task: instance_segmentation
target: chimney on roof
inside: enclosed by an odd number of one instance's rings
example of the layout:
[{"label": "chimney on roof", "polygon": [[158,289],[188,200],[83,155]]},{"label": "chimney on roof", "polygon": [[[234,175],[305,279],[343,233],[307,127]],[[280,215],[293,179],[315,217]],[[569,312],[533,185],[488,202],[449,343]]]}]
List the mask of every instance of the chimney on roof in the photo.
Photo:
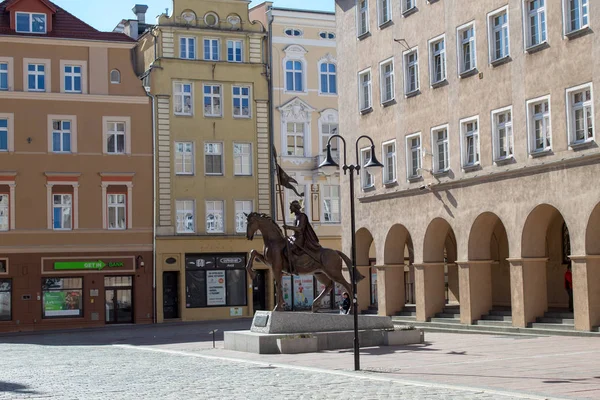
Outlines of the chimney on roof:
[{"label": "chimney on roof", "polygon": [[148,5],[144,5],[136,4],[132,9],[133,13],[136,14],[137,18],[139,24],[145,24],[145,15],[148,9]]}]

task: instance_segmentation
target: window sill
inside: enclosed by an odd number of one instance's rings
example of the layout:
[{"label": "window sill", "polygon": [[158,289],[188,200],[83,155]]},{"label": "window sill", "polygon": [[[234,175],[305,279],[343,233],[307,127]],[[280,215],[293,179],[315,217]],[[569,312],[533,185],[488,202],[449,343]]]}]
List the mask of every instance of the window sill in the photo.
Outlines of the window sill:
[{"label": "window sill", "polygon": [[176,235],[181,236],[187,236],[196,235],[196,233],[194,232],[176,232]]},{"label": "window sill", "polygon": [[375,190],[375,186],[373,185],[369,186],[366,187],[364,185],[362,188],[363,193],[364,192],[368,192],[373,191]]},{"label": "window sill", "polygon": [[373,108],[371,107],[369,107],[365,109],[361,109],[360,112],[361,115],[365,115],[370,113],[373,112]]},{"label": "window sill", "polygon": [[173,112],[174,116],[183,117],[193,117],[193,114],[186,114]]},{"label": "window sill", "polygon": [[463,72],[459,74],[459,78],[462,79],[468,78],[469,77],[474,76],[478,74],[478,70],[477,68],[473,68],[471,69]]},{"label": "window sill", "polygon": [[193,173],[175,173],[175,176],[182,177],[193,177],[196,175]]},{"label": "window sill", "polygon": [[547,43],[549,42],[542,42],[542,43],[535,45],[529,47],[525,49],[525,52],[529,54],[533,54],[544,50],[550,47],[551,46]]},{"label": "window sill", "polygon": [[414,183],[419,182],[423,180],[423,177],[420,175],[416,176],[412,176],[407,178],[408,182],[410,183]]},{"label": "window sill", "polygon": [[571,40],[584,36],[593,32],[589,26],[578,29],[579,30],[569,32],[565,34],[565,37],[570,40]]},{"label": "window sill", "polygon": [[398,184],[397,180],[395,180],[393,181],[385,182],[383,183],[384,187],[389,188],[395,187],[399,185]]},{"label": "window sill", "polygon": [[465,172],[465,173],[477,171],[482,169],[482,167],[479,162],[476,164],[468,165],[464,165],[462,168],[463,172]]},{"label": "window sill", "polygon": [[402,12],[402,16],[406,18],[407,17],[417,12],[418,10],[419,9],[415,6],[413,6],[413,7],[409,9]]},{"label": "window sill", "polygon": [[245,178],[251,177],[254,175],[250,174],[234,174],[234,177],[238,177]]},{"label": "window sill", "polygon": [[393,25],[393,21],[391,19],[389,20],[384,22],[379,25],[379,29],[382,30],[392,25]]},{"label": "window sill", "polygon": [[431,88],[434,89],[442,87],[448,85],[448,83],[447,79],[444,79],[442,80],[431,84]]},{"label": "window sill", "polygon": [[212,176],[217,177],[221,177],[225,175],[221,173],[209,174],[211,173],[207,173],[204,175],[208,177]]},{"label": "window sill", "polygon": [[319,96],[333,97],[337,97],[339,95],[336,93],[331,93],[319,92]]},{"label": "window sill", "polygon": [[385,108],[388,107],[392,105],[397,104],[396,100],[393,97],[392,99],[384,101],[380,104]]},{"label": "window sill", "polygon": [[501,166],[511,164],[516,162],[516,159],[515,161],[514,156],[506,156],[508,157],[499,158],[494,160],[494,162],[497,166]]},{"label": "window sill", "polygon": [[371,35],[370,31],[368,31],[364,33],[359,35],[357,38],[357,40],[361,41],[371,36]]},{"label": "window sill", "polygon": [[432,175],[437,178],[442,177],[448,176],[450,171],[450,169],[445,169],[447,170],[442,170],[433,172]]},{"label": "window sill", "polygon": [[576,142],[569,144],[569,148],[574,151],[577,151],[586,149],[597,146],[596,142],[592,139],[588,139],[590,140]]},{"label": "window sill", "polygon": [[416,90],[405,94],[405,98],[411,98],[416,96],[422,93],[420,91],[419,89]]},{"label": "window sill", "polygon": [[545,150],[540,150],[532,152],[529,154],[530,158],[534,158],[552,155],[553,154],[552,149],[543,149]]},{"label": "window sill", "polygon": [[204,117],[207,118],[223,118],[223,116],[221,115],[206,115],[205,113]]},{"label": "window sill", "polygon": [[495,68],[510,62],[512,61],[512,58],[509,56],[505,56],[505,57],[495,60],[491,62],[491,66]]},{"label": "window sill", "polygon": [[236,119],[245,120],[249,120],[253,118],[250,116],[235,116],[234,114],[233,118]]}]

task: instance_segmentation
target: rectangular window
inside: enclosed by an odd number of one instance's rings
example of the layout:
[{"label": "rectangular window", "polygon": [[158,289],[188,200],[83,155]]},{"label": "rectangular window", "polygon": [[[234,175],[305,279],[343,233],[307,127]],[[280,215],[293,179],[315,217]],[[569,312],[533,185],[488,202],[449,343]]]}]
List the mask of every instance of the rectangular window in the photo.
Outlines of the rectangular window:
[{"label": "rectangular window", "polygon": [[430,76],[432,85],[442,82],[446,79],[446,62],[445,39],[443,36],[441,39],[434,39],[429,43],[430,61]]},{"label": "rectangular window", "polygon": [[509,29],[508,8],[504,7],[499,11],[489,14],[489,26],[490,46],[489,44],[491,62],[497,61],[509,56]]},{"label": "rectangular window", "polygon": [[125,154],[125,141],[126,131],[125,122],[107,122],[107,154]]},{"label": "rectangular window", "polygon": [[222,109],[221,106],[221,85],[204,85],[204,115],[208,117],[220,117]]},{"label": "rectangular window", "polygon": [[12,318],[12,279],[0,279],[0,321],[10,321]]},{"label": "rectangular window", "polygon": [[174,83],[174,113],[177,115],[193,115],[192,98],[192,83]]},{"label": "rectangular window", "polygon": [[217,39],[204,39],[204,60],[206,60],[219,61],[220,57],[219,56],[219,40]]},{"label": "rectangular window", "polygon": [[340,185],[323,185],[323,222],[328,223],[338,223],[341,221],[340,214]]},{"label": "rectangular window", "polygon": [[16,26],[16,32],[23,33],[27,33],[46,34],[46,14],[33,13],[15,12]]},{"label": "rectangular window", "polygon": [[416,0],[401,0],[402,6],[402,12],[405,13],[412,10],[412,9],[416,7]]},{"label": "rectangular window", "polygon": [[418,91],[419,89],[419,73],[418,54],[418,50],[416,49],[408,52],[404,54],[405,76],[405,94],[409,95]]},{"label": "rectangular window", "polygon": [[192,37],[180,37],[180,58],[185,59],[196,59],[196,39]]},{"label": "rectangular window", "polygon": [[247,215],[251,213],[253,208],[252,201],[235,201],[235,215],[236,233],[245,233],[247,226]]},{"label": "rectangular window", "polygon": [[8,91],[9,89],[9,67],[8,63],[2,62],[0,62],[0,91]]},{"label": "rectangular window", "polygon": [[205,143],[205,173],[208,175],[223,175],[223,164],[222,143]]},{"label": "rectangular window", "polygon": [[369,9],[368,0],[358,0],[359,7],[357,9],[358,11],[357,36],[363,36],[369,32]]},{"label": "rectangular window", "polygon": [[448,126],[432,128],[432,149],[434,166],[434,172],[439,173],[447,171],[449,168],[449,149]]},{"label": "rectangular window", "polygon": [[7,118],[0,118],[0,151],[9,151],[8,146],[9,130],[8,125],[9,127],[9,122]]},{"label": "rectangular window", "polygon": [[53,152],[61,153],[62,152],[67,153],[71,153],[71,121],[65,120],[55,120],[51,123],[53,124],[52,139],[52,146]]},{"label": "rectangular window", "polygon": [[477,117],[475,118],[465,119],[460,122],[462,145],[462,163],[463,167],[471,167],[479,164],[480,160],[479,141],[479,122]]},{"label": "rectangular window", "polygon": [[[335,134],[339,134],[338,129],[339,128],[337,123],[321,123],[321,145],[322,157],[320,161],[324,160],[326,156],[326,147],[330,137]],[[337,138],[332,139],[330,144],[332,157],[336,160],[339,160],[339,139]]]},{"label": "rectangular window", "polygon": [[562,0],[565,1],[565,17],[566,33],[574,32],[589,26],[589,4],[588,0]]},{"label": "rectangular window", "polygon": [[304,144],[305,140],[305,123],[286,123],[286,144],[287,150],[286,154],[290,156],[305,157],[305,148]]},{"label": "rectangular window", "polygon": [[494,160],[499,161],[513,157],[514,153],[513,140],[512,115],[512,106],[504,109],[498,110],[492,112],[492,124],[494,144]]},{"label": "rectangular window", "polygon": [[413,179],[418,178],[422,175],[420,174],[421,166],[421,138],[420,134],[413,135],[407,136],[406,140],[407,162],[407,175],[408,179]]},{"label": "rectangular window", "polygon": [[27,74],[28,78],[28,91],[40,91],[42,92],[46,90],[45,77],[45,72],[46,68],[45,64],[28,64]]},{"label": "rectangular window", "polygon": [[43,318],[56,318],[83,317],[83,278],[79,277],[72,277],[68,278],[42,278],[43,305]]},{"label": "rectangular window", "polygon": [[71,230],[73,222],[72,198],[72,194],[53,194],[53,230]]},{"label": "rectangular window", "polygon": [[384,158],[383,179],[383,184],[388,184],[396,182],[396,166],[397,162],[396,155],[396,144],[394,140],[389,142],[384,142],[382,146],[382,153]]},{"label": "rectangular window", "polygon": [[232,86],[233,96],[233,116],[237,118],[251,118],[250,101],[250,87],[244,86]]},{"label": "rectangular window", "polygon": [[320,90],[322,94],[337,94],[337,83],[336,68],[336,64],[324,62],[320,64]]},{"label": "rectangular window", "polygon": [[108,220],[108,229],[115,230],[125,230],[127,225],[126,222],[126,194],[107,194]]},{"label": "rectangular window", "polygon": [[463,74],[477,68],[476,57],[476,43],[475,28],[474,24],[471,24],[458,28],[458,35],[459,74]]},{"label": "rectangular window", "polygon": [[176,233],[195,233],[195,202],[192,200],[176,200]]},{"label": "rectangular window", "polygon": [[527,101],[528,125],[530,150],[530,154],[541,153],[551,150],[551,130],[549,97]]},{"label": "rectangular window", "polygon": [[372,93],[371,74],[370,70],[363,72],[359,73],[359,80],[360,110],[364,111],[372,108]]},{"label": "rectangular window", "polygon": [[234,175],[239,176],[252,176],[252,148],[250,143],[233,143],[234,157]]},{"label": "rectangular window", "polygon": [[385,24],[390,21],[391,21],[392,17],[392,11],[390,3],[390,0],[378,0],[377,4],[378,6],[378,13],[379,25],[381,26]]},{"label": "rectangular window", "polygon": [[527,47],[532,47],[540,44],[546,42],[547,38],[546,27],[546,17],[545,0],[526,0],[524,6],[526,22],[525,26],[526,32]]},{"label": "rectangular window", "polygon": [[78,93],[82,93],[82,67],[79,65],[65,65],[64,70],[64,85],[65,92]]},{"label": "rectangular window", "polygon": [[243,41],[239,40],[227,40],[227,60],[230,62],[243,62]]},{"label": "rectangular window", "polygon": [[206,233],[224,233],[224,206],[223,201],[206,201]]},{"label": "rectangular window", "polygon": [[381,99],[382,105],[395,99],[394,71],[394,65],[393,60],[384,61],[380,66],[381,86]]},{"label": "rectangular window", "polygon": [[10,209],[9,194],[0,194],[0,231],[8,231],[10,228],[10,224],[9,219]]},{"label": "rectangular window", "polygon": [[567,99],[569,126],[569,144],[580,144],[585,143],[594,139],[594,118],[593,105],[592,86],[591,84],[567,90]]},{"label": "rectangular window", "polygon": [[194,153],[193,151],[194,147],[192,142],[175,142],[175,171],[176,175],[194,175]]},{"label": "rectangular window", "polygon": [[287,91],[302,92],[304,87],[303,83],[303,62],[296,60],[289,60],[285,62],[285,71],[286,89]]},{"label": "rectangular window", "polygon": [[371,159],[372,155],[371,152],[371,148],[365,148],[361,150],[361,171],[360,169],[361,181],[363,190],[368,189],[374,187],[374,177],[371,173],[365,166]]}]

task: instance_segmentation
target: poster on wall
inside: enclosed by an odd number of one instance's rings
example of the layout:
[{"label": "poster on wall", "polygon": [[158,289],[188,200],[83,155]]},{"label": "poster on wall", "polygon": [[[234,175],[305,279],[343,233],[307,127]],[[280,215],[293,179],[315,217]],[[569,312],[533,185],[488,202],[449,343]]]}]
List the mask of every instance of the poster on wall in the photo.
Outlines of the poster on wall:
[{"label": "poster on wall", "polygon": [[288,311],[292,310],[292,295],[291,276],[283,276],[282,281],[282,290],[285,304],[284,308],[287,312]]},{"label": "poster on wall", "polygon": [[[326,309],[330,309],[331,307],[331,290],[326,296],[322,298],[321,304],[321,308]],[[319,283],[318,286],[317,297],[326,287],[326,285]]]},{"label": "poster on wall", "polygon": [[206,271],[207,297],[207,306],[213,306],[224,305],[226,304],[225,275],[225,271],[220,270],[212,271]]},{"label": "poster on wall", "polygon": [[339,284],[336,283],[334,288],[335,292],[335,296],[334,300],[337,307],[341,306],[343,301],[342,295],[345,290],[343,286]]},{"label": "poster on wall", "polygon": [[294,276],[294,310],[310,310],[314,299],[314,292],[313,275],[303,275],[299,276]]},{"label": "poster on wall", "polygon": [[81,293],[78,291],[62,291],[60,292],[48,292],[44,293],[44,315],[48,317],[55,316],[59,316],[63,317],[68,316],[79,316],[81,307]]}]

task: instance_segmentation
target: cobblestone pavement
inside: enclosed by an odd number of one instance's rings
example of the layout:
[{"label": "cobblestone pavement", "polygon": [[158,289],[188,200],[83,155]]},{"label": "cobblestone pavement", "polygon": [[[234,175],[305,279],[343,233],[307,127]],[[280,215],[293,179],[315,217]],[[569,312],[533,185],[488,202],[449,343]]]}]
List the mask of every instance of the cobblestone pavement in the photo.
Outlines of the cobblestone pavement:
[{"label": "cobblestone pavement", "polygon": [[434,384],[407,384],[380,377],[367,376],[363,373],[317,370],[312,368],[276,365],[252,361],[236,361],[210,356],[219,352],[208,347],[202,351],[189,352],[146,346],[133,346],[129,344],[81,345],[69,345],[68,338],[63,337],[63,345],[59,345],[60,339],[48,340],[51,344],[35,344],[30,340],[0,340],[2,371],[0,375],[0,399],[178,399],[354,399],[488,399],[507,400],[512,399],[535,398],[531,396],[505,395],[495,391],[469,390]]}]

